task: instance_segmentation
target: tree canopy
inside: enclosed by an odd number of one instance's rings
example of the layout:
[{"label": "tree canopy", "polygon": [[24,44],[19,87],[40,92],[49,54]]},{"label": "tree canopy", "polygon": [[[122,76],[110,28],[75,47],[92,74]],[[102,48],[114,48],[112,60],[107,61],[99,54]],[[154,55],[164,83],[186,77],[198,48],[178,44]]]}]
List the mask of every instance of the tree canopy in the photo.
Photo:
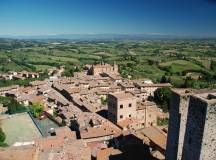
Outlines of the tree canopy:
[{"label": "tree canopy", "polygon": [[38,118],[43,112],[43,108],[44,110],[43,106],[37,103],[33,104],[31,106],[31,111],[34,117]]},{"label": "tree canopy", "polygon": [[82,69],[76,66],[70,65],[66,65],[65,68],[65,70],[62,74],[62,76],[70,77],[74,75],[74,72],[82,71],[80,70]]},{"label": "tree canopy", "polygon": [[212,71],[216,72],[216,61],[211,61],[210,68]]},{"label": "tree canopy", "polygon": [[107,103],[107,98],[101,97],[101,103],[102,105],[106,105]]},{"label": "tree canopy", "polygon": [[3,107],[7,107],[8,109],[7,113],[8,112],[10,114],[14,114],[24,112],[27,110],[26,107],[21,104],[18,103],[14,98],[10,97],[4,97],[0,96],[0,103],[3,104]]},{"label": "tree canopy", "polygon": [[4,142],[6,138],[6,136],[1,127],[0,129],[0,146],[3,147],[9,146],[5,143]]},{"label": "tree canopy", "polygon": [[155,101],[164,112],[166,112],[170,109],[169,108],[171,93],[171,89],[167,87],[163,87],[165,88],[157,88],[159,89],[155,90],[154,95],[154,99]]},{"label": "tree canopy", "polygon": [[0,142],[4,142],[6,138],[6,136],[1,127],[0,130]]}]

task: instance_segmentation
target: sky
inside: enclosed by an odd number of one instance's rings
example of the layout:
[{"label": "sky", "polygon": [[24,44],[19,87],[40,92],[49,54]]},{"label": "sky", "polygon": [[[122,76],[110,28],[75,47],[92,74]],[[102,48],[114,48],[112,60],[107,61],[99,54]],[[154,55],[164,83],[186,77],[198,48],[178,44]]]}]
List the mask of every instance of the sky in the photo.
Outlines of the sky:
[{"label": "sky", "polygon": [[44,35],[67,34],[140,34],[167,35],[190,36],[203,36],[216,37],[216,0],[0,0],[0,35]]}]

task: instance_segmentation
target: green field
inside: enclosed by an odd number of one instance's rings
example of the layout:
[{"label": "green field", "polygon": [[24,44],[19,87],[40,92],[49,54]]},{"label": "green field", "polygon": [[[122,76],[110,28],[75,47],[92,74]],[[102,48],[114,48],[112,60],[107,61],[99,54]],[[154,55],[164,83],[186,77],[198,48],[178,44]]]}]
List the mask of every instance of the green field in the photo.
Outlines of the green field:
[{"label": "green field", "polygon": [[[86,64],[91,64],[98,63],[102,61],[112,64],[115,62],[119,65],[119,72],[124,78],[131,77],[131,79],[136,79],[149,78],[156,82],[160,82],[163,75],[166,76],[173,85],[177,87],[185,87],[184,84],[189,75],[200,75],[197,82],[204,83],[208,86],[214,86],[216,74],[216,67],[211,65],[216,65],[216,53],[216,40],[153,40],[131,41],[78,41],[76,42],[68,40],[45,40],[41,41],[25,40],[12,40],[0,39],[0,73],[12,70],[19,71],[23,70],[32,71],[44,71],[51,67],[58,67],[61,65],[65,65],[67,74],[64,75],[71,75],[74,71],[74,66],[79,66],[79,70],[82,70],[82,66]],[[189,77],[193,79],[195,76]],[[54,42],[60,42],[58,43],[52,43]]]},{"label": "green field", "polygon": [[35,66],[37,71],[44,71],[52,67],[48,65],[33,65]]},{"label": "green field", "polygon": [[191,70],[195,71],[199,71],[201,70],[209,72],[208,71],[208,70],[196,64],[195,64],[192,62],[184,60],[174,60],[172,61],[171,61],[160,63],[160,67],[163,68],[168,68],[168,70],[172,73],[180,73],[184,71]]}]

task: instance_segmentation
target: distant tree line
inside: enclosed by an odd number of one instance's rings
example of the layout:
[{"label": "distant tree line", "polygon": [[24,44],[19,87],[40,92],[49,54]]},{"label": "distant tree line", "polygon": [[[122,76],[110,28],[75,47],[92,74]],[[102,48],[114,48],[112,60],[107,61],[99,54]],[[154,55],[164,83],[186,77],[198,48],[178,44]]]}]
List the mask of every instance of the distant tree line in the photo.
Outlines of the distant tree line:
[{"label": "distant tree line", "polygon": [[42,62],[31,61],[28,63],[35,65],[47,65],[55,67],[60,67],[62,64],[55,62],[46,62],[42,61]]}]

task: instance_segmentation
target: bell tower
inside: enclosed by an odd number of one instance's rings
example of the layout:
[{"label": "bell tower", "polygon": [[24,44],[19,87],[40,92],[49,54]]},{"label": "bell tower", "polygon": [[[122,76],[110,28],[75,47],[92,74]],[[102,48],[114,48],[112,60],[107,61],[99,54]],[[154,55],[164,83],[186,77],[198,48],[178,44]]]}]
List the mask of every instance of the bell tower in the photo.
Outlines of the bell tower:
[{"label": "bell tower", "polygon": [[118,73],[118,66],[114,60],[113,69],[115,73]]}]

